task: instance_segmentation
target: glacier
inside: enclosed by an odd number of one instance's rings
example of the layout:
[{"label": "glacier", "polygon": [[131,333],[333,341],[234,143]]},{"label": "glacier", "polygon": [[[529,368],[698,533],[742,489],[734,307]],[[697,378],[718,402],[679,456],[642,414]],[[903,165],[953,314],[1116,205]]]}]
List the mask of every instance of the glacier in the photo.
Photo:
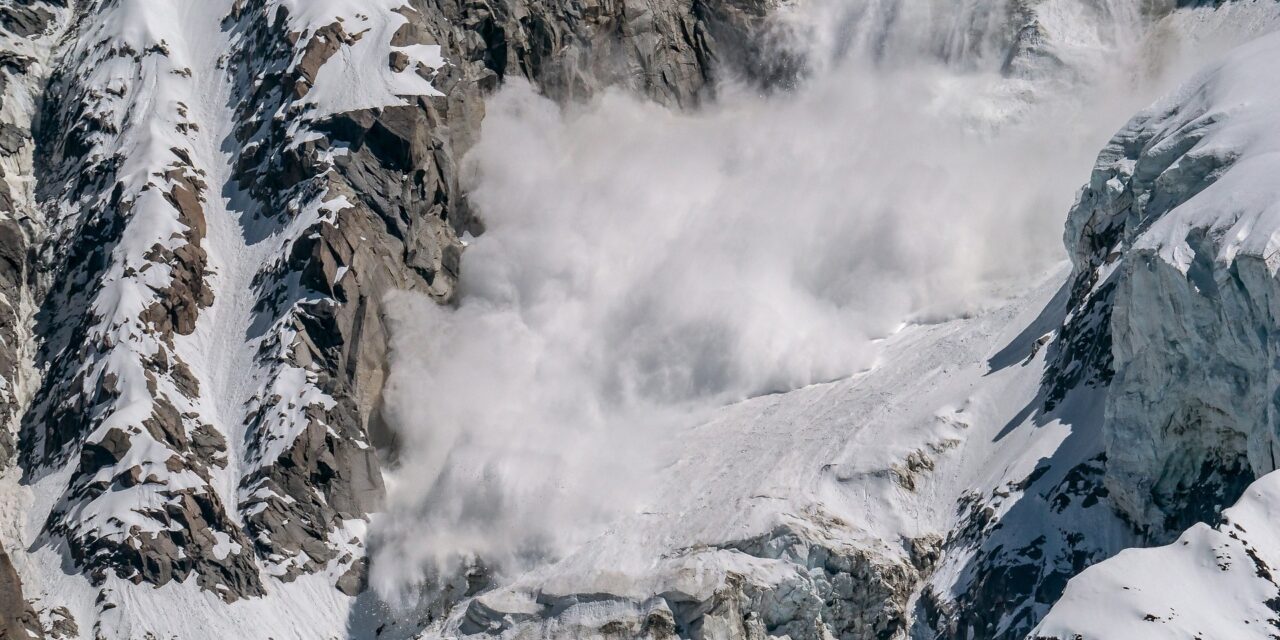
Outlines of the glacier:
[{"label": "glacier", "polygon": [[1111,295],[1112,378],[1104,421],[1109,457],[1107,484],[1118,507],[1154,541],[1178,537],[1167,547],[1127,552],[1086,571],[1073,582],[1036,633],[1045,637],[1182,637],[1208,634],[1231,638],[1269,637],[1278,593],[1270,568],[1275,562],[1275,539],[1267,533],[1275,513],[1275,432],[1272,342],[1277,196],[1271,180],[1278,146],[1272,115],[1280,105],[1274,76],[1280,38],[1269,35],[1241,48],[1135,119],[1106,149],[1068,224],[1068,241],[1074,243],[1078,276],[1095,281],[1088,296]]}]

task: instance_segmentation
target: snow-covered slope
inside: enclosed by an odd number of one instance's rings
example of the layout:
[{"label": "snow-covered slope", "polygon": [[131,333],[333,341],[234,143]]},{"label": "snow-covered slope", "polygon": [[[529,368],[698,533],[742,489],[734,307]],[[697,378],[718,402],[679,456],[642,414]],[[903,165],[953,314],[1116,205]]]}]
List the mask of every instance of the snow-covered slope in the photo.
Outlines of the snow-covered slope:
[{"label": "snow-covered slope", "polygon": [[[1158,539],[1192,526],[1168,547],[1122,554],[1077,577],[1038,632],[1043,636],[1105,638],[1153,637],[1270,637],[1276,633],[1275,535],[1276,499],[1275,326],[1277,214],[1280,195],[1272,177],[1279,167],[1280,135],[1274,120],[1280,109],[1280,76],[1274,63],[1280,53],[1280,37],[1268,36],[1244,47],[1202,73],[1200,77],[1134,120],[1107,150],[1071,222],[1067,237],[1083,250],[1076,263],[1099,271],[1095,292],[1114,286],[1112,381],[1106,416],[1109,457],[1107,485],[1118,507]],[[1243,495],[1239,503],[1219,516],[1220,509]],[[1119,257],[1097,262],[1103,252]]]},{"label": "snow-covered slope", "polygon": [[1216,527],[1198,522],[1167,547],[1129,550],[1087,570],[1069,584],[1065,594],[1035,631],[1036,638],[1230,638],[1235,639],[1270,638],[1275,637],[1280,593],[1273,570],[1280,560],[1274,533],[1275,518],[1280,517],[1276,500],[1278,475],[1273,472],[1252,484],[1238,503],[1221,514]]},{"label": "snow-covered slope", "polygon": [[[0,638],[1018,638],[1183,636],[1196,633],[1265,638],[1280,590],[1269,574],[1276,565],[1273,187],[1280,145],[1274,35],[1214,63],[1191,83],[1133,120],[1106,148],[1066,222],[1069,265],[1032,241],[1041,185],[1076,184],[1087,176],[1041,174],[1072,165],[1090,137],[1206,60],[1280,25],[1275,1],[1132,3],[1124,0],[41,0],[0,5]],[[615,407],[568,383],[594,382],[564,363],[657,334],[681,362],[682,330],[605,332],[605,341],[562,342],[594,330],[591,313],[556,313],[564,290],[546,286],[539,297],[485,278],[653,280],[659,287],[621,288],[624,310],[666,315],[721,294],[662,298],[696,275],[775,295],[781,263],[828,291],[808,342],[752,325],[774,359],[733,356],[742,368],[785,361],[784,373],[755,369],[713,390],[682,390],[661,415],[664,429],[604,441],[635,448],[618,453],[569,441],[589,429],[540,430],[539,415],[585,417]],[[785,212],[793,226],[825,230],[828,219],[857,209],[743,179],[738,200],[698,186],[698,173],[637,189],[624,168],[602,167],[581,182],[610,192],[612,212],[635,226],[563,227],[541,210],[518,218],[499,208],[581,206],[578,175],[564,175],[583,157],[630,161],[626,153],[549,158],[514,145],[507,152],[492,132],[622,106],[695,136],[699,127],[726,130],[739,153],[717,171],[754,176],[739,164],[795,165],[791,175],[805,190],[833,189],[842,177],[798,178],[829,152],[864,153],[866,162],[834,165],[869,172],[874,165],[902,169],[883,187],[933,195],[981,224],[953,236],[874,226],[930,223],[912,213],[831,224],[831,234],[810,233],[802,250],[753,259],[745,277],[714,261],[734,250],[761,254],[782,246],[749,240]],[[524,429],[509,450],[545,455],[544,477],[495,476],[499,464],[438,418],[494,418]],[[529,101],[499,103],[501,124],[480,137],[486,99],[515,78],[568,108],[537,102],[549,120],[521,121]],[[523,173],[559,189],[550,206],[535,191],[493,194],[493,157],[544,164]],[[779,126],[769,133],[769,114],[854,128],[900,124],[904,115],[932,120],[915,130],[856,137]],[[715,211],[697,218],[736,233],[698,237],[643,197],[653,192]],[[417,348],[461,357],[480,352],[528,388],[501,386],[485,369],[409,362]],[[587,523],[557,493],[632,492]],[[707,261],[674,262],[633,237],[687,232],[661,249],[705,250]],[[476,389],[559,393],[476,409]],[[566,452],[598,457],[573,485],[556,474]],[[740,138],[794,133],[779,162]],[[995,269],[965,253],[1025,239]],[[798,364],[789,344],[810,355],[835,326],[844,348]],[[831,191],[894,212],[907,196]],[[483,544],[504,537],[532,538],[533,553]],[[708,273],[643,271],[654,257]],[[846,253],[905,260],[868,270]],[[830,117],[832,111],[883,116],[869,124]],[[982,151],[1050,159],[988,162]],[[523,343],[483,326],[521,326]],[[850,266],[834,278],[807,262]],[[652,353],[618,348],[638,368]],[[766,203],[766,216],[722,215]]]}]

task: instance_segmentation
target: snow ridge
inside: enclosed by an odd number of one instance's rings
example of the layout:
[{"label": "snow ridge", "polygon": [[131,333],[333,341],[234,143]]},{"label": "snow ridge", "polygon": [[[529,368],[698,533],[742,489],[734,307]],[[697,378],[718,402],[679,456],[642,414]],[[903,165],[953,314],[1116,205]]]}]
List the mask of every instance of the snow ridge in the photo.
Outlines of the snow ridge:
[{"label": "snow ridge", "polygon": [[[41,314],[43,386],[26,422],[22,459],[37,498],[29,517],[42,525],[38,546],[63,550],[98,583],[112,578],[161,585],[192,580],[229,602],[266,594],[265,575],[293,580],[303,573],[332,569],[331,582],[358,564],[360,520],[376,504],[382,490],[371,448],[347,416],[328,417],[339,403],[318,385],[319,365],[298,362],[298,307],[337,303],[308,286],[289,259],[299,242],[336,223],[336,213],[351,206],[345,196],[326,196],[336,150],[314,148],[319,164],[281,199],[257,200],[240,161],[265,141],[285,152],[314,137],[313,125],[354,107],[336,98],[364,95],[365,108],[405,105],[414,95],[438,95],[426,76],[443,66],[437,46],[408,45],[421,74],[390,70],[392,34],[406,21],[389,6],[369,17],[350,4],[330,3],[328,14],[309,4],[303,22],[284,20],[291,3],[147,2],[123,0],[79,6],[79,32],[68,46],[48,117],[40,195],[52,220],[45,267],[54,274]],[[293,467],[316,453],[298,451],[302,433],[314,433],[340,459],[311,472],[337,474],[349,495],[319,481],[283,488],[271,474],[285,460]],[[335,92],[293,96],[277,88],[274,119],[261,120],[242,100],[268,81],[319,72]],[[246,139],[274,122],[281,124],[277,139]],[[298,515],[292,505],[304,500],[320,509]],[[348,37],[342,23],[367,25]],[[345,473],[367,474],[352,486]],[[323,59],[306,58],[320,47]],[[257,58],[264,67],[240,64]]]}]

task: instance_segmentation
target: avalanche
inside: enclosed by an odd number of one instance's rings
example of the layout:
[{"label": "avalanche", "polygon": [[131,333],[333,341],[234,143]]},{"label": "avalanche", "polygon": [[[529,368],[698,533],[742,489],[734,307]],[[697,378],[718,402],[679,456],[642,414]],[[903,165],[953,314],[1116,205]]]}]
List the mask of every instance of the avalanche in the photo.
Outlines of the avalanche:
[{"label": "avalanche", "polygon": [[0,485],[0,634],[59,638],[604,638],[689,639],[1270,637],[1278,632],[1275,366],[1280,85],[1280,3],[1107,0],[473,0],[34,0],[0,5],[0,415],[7,427]]}]

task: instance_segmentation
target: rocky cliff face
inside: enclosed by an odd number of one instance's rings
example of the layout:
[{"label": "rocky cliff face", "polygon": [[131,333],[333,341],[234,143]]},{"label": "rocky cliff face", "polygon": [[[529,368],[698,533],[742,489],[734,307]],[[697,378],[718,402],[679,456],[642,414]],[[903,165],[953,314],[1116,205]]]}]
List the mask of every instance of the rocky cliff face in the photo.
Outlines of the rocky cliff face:
[{"label": "rocky cliff face", "polygon": [[1090,372],[1084,377],[1108,383],[1105,423],[1108,459],[1106,483],[1120,510],[1155,539],[1164,539],[1199,521],[1211,522],[1257,477],[1275,469],[1274,360],[1274,275],[1266,210],[1272,202],[1267,187],[1249,185],[1255,158],[1268,152],[1266,131],[1243,131],[1272,108],[1269,95],[1245,96],[1240,86],[1251,65],[1241,59],[1132,121],[1104,150],[1091,179],[1067,221],[1066,241],[1074,263],[1073,311],[1066,333],[1092,345],[1090,355],[1063,366]]},{"label": "rocky cliff face", "polygon": [[[55,63],[52,50],[69,19],[67,6],[60,2],[35,2],[0,6],[0,254],[0,376],[0,471],[10,466],[18,444],[18,426],[37,378],[28,365],[33,356],[35,340],[31,326],[36,297],[31,286],[36,277],[30,257],[46,226],[36,207],[32,176],[36,152],[31,129],[44,84]],[[15,551],[7,542],[0,552],[0,638],[42,637],[42,626],[24,594],[22,581],[6,552]]]},{"label": "rocky cliff face", "polygon": [[586,97],[601,87],[622,84],[671,105],[693,105],[709,94],[720,40],[740,39],[767,7],[761,2],[709,7],[690,1],[543,3],[538,1],[330,3],[255,0],[161,5],[127,1],[9,5],[0,12],[5,32],[0,241],[4,250],[1,372],[5,452],[19,448],[24,482],[51,498],[37,546],[66,551],[76,567],[101,585],[110,578],[159,586],[191,580],[229,602],[264,595],[270,577],[287,582],[319,571],[348,595],[363,590],[362,520],[380,505],[384,489],[375,446],[394,447],[394,437],[378,421],[387,347],[381,300],[390,290],[419,290],[446,304],[454,294],[464,233],[481,231],[458,185],[458,160],[479,131],[485,94],[507,77],[523,77],[563,100]]}]

